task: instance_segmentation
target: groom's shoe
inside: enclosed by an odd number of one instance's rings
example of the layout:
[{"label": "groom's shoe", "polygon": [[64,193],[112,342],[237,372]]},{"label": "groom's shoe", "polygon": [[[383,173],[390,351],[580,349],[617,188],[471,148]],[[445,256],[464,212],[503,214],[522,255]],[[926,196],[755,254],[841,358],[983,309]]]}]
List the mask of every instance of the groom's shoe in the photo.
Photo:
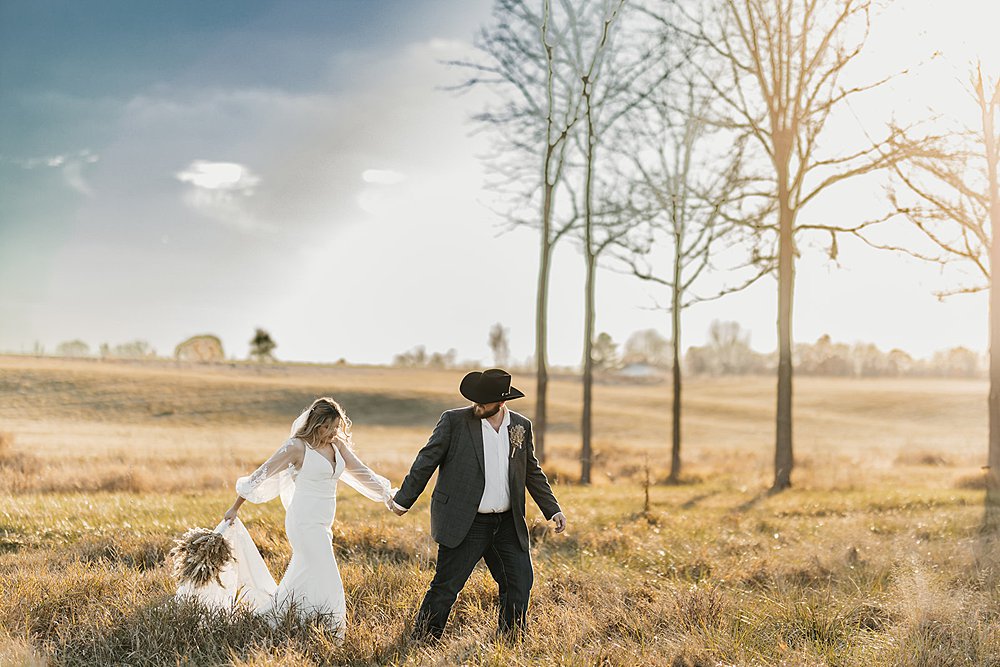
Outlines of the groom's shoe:
[{"label": "groom's shoe", "polygon": [[418,644],[435,645],[441,642],[441,637],[427,632],[419,632],[413,631],[410,636],[410,640]]},{"label": "groom's shoe", "polygon": [[496,635],[498,642],[508,645],[522,644],[526,639],[526,629],[522,626],[518,625],[511,628],[498,628]]},{"label": "groom's shoe", "polygon": [[413,642],[435,644],[441,641],[443,630],[436,632],[426,623],[417,622],[413,627],[411,631],[410,637]]}]

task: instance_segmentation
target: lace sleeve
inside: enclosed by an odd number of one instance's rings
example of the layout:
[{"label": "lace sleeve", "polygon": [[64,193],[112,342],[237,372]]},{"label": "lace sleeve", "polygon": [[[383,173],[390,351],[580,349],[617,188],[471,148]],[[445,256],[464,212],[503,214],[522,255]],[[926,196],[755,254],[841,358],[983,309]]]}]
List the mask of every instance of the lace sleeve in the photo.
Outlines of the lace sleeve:
[{"label": "lace sleeve", "polygon": [[382,503],[391,508],[392,499],[398,489],[393,488],[389,480],[377,474],[361,461],[350,447],[345,445],[337,448],[345,462],[345,468],[341,478],[346,483],[366,497],[374,501]]},{"label": "lace sleeve", "polygon": [[266,502],[285,492],[294,485],[294,480],[301,466],[305,445],[298,439],[287,439],[273,455],[251,474],[238,479],[235,487],[238,494],[250,502],[257,503]]}]

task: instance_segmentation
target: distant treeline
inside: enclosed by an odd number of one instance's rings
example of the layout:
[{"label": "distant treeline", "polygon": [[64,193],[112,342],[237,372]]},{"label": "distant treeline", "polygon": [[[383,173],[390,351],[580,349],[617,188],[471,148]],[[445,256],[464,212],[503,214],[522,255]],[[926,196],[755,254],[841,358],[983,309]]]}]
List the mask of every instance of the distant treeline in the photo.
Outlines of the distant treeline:
[{"label": "distant treeline", "polygon": [[[928,359],[916,358],[898,347],[884,352],[874,344],[858,342],[850,344],[833,341],[829,335],[823,335],[814,343],[799,343],[794,346],[793,359],[797,372],[807,375],[855,377],[985,377],[987,373],[987,355],[964,347],[957,347],[936,352]],[[778,352],[760,353],[750,347],[750,333],[735,322],[714,321],[710,327],[706,345],[689,347],[681,360],[687,374],[712,376],[769,373],[777,370]],[[672,343],[653,328],[635,332],[620,346],[608,333],[599,333],[594,346],[595,368],[603,373],[653,379],[667,374],[671,367]],[[456,351],[428,352],[422,344],[395,356],[392,366],[412,368],[465,368],[479,365],[478,361],[458,361]],[[505,329],[491,339],[496,365],[529,372],[535,360],[510,361]]]},{"label": "distant treeline", "polygon": [[[53,356],[82,358],[96,356],[103,358],[132,359],[154,359],[157,355],[155,350],[146,340],[135,340],[113,346],[106,343],[101,343],[95,355],[87,342],[78,339],[61,342],[55,349]],[[36,356],[44,356],[46,352],[44,346],[36,342],[33,352]]]},{"label": "distant treeline", "polygon": [[[867,377],[931,376],[936,377],[987,377],[987,355],[964,347],[957,347],[936,352],[928,359],[916,358],[898,347],[885,352],[872,343],[857,342],[852,344],[833,341],[829,335],[823,335],[813,343],[797,343],[793,349],[793,362],[798,374],[820,376]],[[741,329],[736,322],[716,322],[711,325],[708,342],[702,346],[692,346],[687,349],[683,361],[686,373],[697,375],[737,375],[775,372],[778,362],[778,352],[760,353],[750,347],[750,333]],[[670,361],[662,356],[645,357],[627,344],[621,361],[625,364],[640,364],[658,367],[665,373],[670,369]],[[650,332],[643,332],[640,339],[648,342],[643,348],[649,350]],[[664,348],[669,350],[669,341],[663,341]]]},{"label": "distant treeline", "polygon": [[[902,376],[955,377],[987,377],[987,355],[962,347],[958,347],[936,352],[928,359],[915,358],[905,351],[895,348],[885,352],[872,343],[858,343],[850,344],[833,341],[829,335],[823,335],[814,343],[799,343],[794,346],[793,359],[797,373],[803,375],[857,377],[898,377]],[[709,344],[701,347],[689,347],[683,363],[689,373],[699,375],[730,375],[775,372],[778,361],[777,352],[760,353],[740,344],[720,347]]]},{"label": "distant treeline", "polygon": [[[928,376],[941,377],[985,377],[987,373],[987,355],[962,347],[935,352],[929,359],[916,358],[901,349],[882,350],[872,343],[858,343],[850,344],[833,341],[829,335],[823,335],[814,343],[797,343],[793,350],[793,362],[798,373],[808,375],[856,377]],[[763,353],[753,350],[750,345],[750,332],[742,329],[738,323],[714,321],[710,327],[706,345],[688,347],[682,361],[686,373],[697,375],[737,375],[775,372],[778,362],[778,351]],[[630,335],[619,354],[616,345],[607,334],[599,335],[601,367],[606,371],[618,371],[638,377],[669,373],[671,365],[671,342],[654,330],[643,330]]]}]

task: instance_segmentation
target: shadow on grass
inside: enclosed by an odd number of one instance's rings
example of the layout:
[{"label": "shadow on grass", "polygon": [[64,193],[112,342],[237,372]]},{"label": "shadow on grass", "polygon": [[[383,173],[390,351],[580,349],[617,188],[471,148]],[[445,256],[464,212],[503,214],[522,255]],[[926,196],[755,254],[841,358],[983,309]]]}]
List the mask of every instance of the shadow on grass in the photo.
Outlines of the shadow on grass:
[{"label": "shadow on grass", "polygon": [[701,502],[719,494],[719,490],[712,490],[694,496],[689,499],[680,505],[680,509],[689,510],[697,506]]},{"label": "shadow on grass", "polygon": [[752,509],[765,499],[775,495],[774,491],[770,489],[762,490],[746,501],[730,510],[730,514],[744,513]]},{"label": "shadow on grass", "polygon": [[[168,378],[152,376],[134,380],[96,375],[67,379],[46,371],[15,371],[0,380],[0,395],[20,396],[24,404],[13,408],[18,417],[49,414],[56,408],[60,414],[96,421],[149,422],[168,425],[201,424],[288,424],[318,396],[332,396],[342,404],[352,419],[361,423],[382,426],[426,426],[429,434],[442,411],[461,406],[463,402],[457,395],[453,398],[402,391],[389,393],[369,391],[345,390],[322,384],[288,387],[217,381],[208,382],[198,378]],[[0,416],[7,412],[0,407]]]}]

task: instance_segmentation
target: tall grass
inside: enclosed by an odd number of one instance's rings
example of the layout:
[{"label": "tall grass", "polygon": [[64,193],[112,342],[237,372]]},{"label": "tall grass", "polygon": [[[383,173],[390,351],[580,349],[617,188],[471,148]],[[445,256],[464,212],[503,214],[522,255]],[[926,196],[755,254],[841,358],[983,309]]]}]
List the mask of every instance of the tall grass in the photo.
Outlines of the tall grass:
[{"label": "tall grass", "polygon": [[[43,495],[19,496],[2,516],[8,553],[0,557],[0,623],[22,643],[7,642],[5,650],[20,655],[45,655],[59,664],[161,664],[187,660],[192,664],[315,664],[772,665],[1000,665],[1000,548],[979,538],[977,492],[948,496],[852,494],[793,492],[747,506],[748,495],[707,484],[651,488],[651,513],[643,514],[644,490],[638,485],[603,489],[559,488],[572,520],[567,535],[537,531],[532,555],[537,573],[527,641],[512,646],[495,639],[496,586],[481,566],[460,596],[443,643],[431,646],[409,641],[408,626],[432,575],[435,551],[426,533],[426,506],[398,520],[366,502],[342,501],[333,541],[347,590],[349,631],[343,646],[311,622],[291,619],[277,631],[252,614],[215,612],[177,601],[166,558],[171,539],[183,525],[211,523],[208,509],[226,498],[106,494],[100,497]],[[244,517],[272,572],[280,576],[290,556],[277,503],[253,508]],[[712,501],[690,502],[710,492]]]}]

